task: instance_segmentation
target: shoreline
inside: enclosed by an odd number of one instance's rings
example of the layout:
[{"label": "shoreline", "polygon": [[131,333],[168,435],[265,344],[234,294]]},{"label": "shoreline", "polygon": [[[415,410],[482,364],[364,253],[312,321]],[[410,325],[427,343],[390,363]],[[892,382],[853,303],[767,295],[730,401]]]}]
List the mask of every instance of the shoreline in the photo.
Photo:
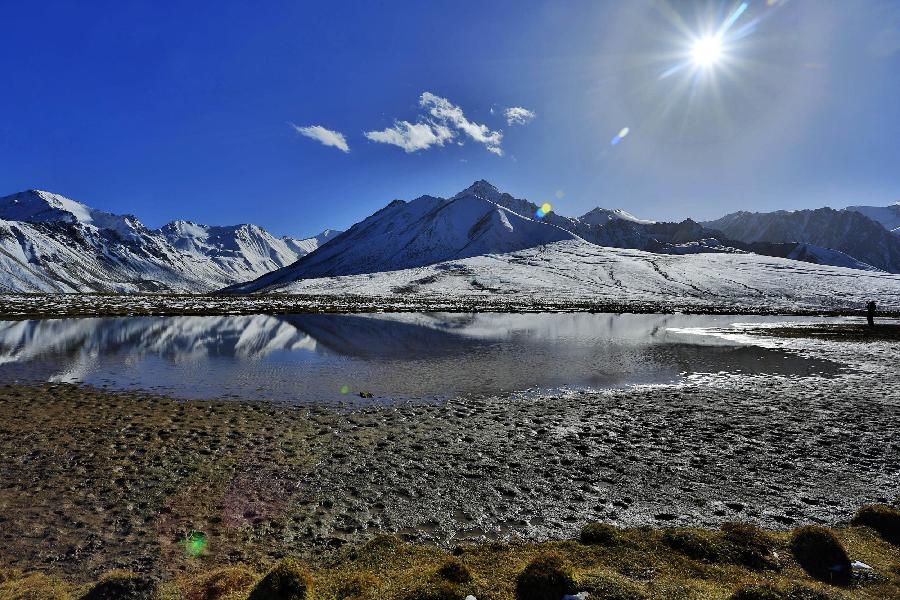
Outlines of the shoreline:
[{"label": "shoreline", "polygon": [[521,541],[532,542],[571,538],[586,521],[605,521],[621,527],[714,527],[737,519],[777,531],[807,524],[843,525],[857,507],[872,503],[899,504],[900,475],[894,462],[900,450],[900,409],[895,395],[876,396],[854,376],[856,391],[846,393],[846,376],[809,385],[786,380],[760,388],[758,382],[725,388],[696,384],[615,390],[550,397],[517,396],[457,399],[437,404],[406,403],[333,408],[268,404],[264,402],[184,400],[64,384],[0,386],[0,451],[2,466],[0,565],[9,568],[50,567],[62,576],[96,577],[111,567],[174,576],[187,566],[179,544],[191,531],[202,531],[216,551],[208,567],[239,563],[261,566],[283,555],[317,556],[385,533],[446,550],[460,544]]},{"label": "shoreline", "polygon": [[[770,298],[759,304],[717,303],[697,298],[685,298],[670,302],[631,301],[617,302],[598,302],[585,298],[569,298],[549,299],[518,295],[509,298],[496,295],[447,297],[406,295],[385,296],[323,295],[289,295],[275,294],[244,296],[168,294],[164,295],[144,294],[125,295],[109,294],[0,294],[0,320],[14,320],[83,317],[150,316],[213,316],[267,314],[398,312],[581,312],[604,313],[737,315],[834,317],[865,317],[865,304],[848,306],[837,301],[833,305],[811,306],[787,302],[782,298]],[[900,318],[900,306],[878,311],[878,318]]]}]

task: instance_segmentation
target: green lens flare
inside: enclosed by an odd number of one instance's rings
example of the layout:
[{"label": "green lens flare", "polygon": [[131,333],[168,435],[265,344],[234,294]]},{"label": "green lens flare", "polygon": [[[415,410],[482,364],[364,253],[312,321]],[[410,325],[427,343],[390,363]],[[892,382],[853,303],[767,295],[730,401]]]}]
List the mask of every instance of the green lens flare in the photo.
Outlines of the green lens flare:
[{"label": "green lens flare", "polygon": [[207,548],[207,542],[204,534],[199,532],[192,532],[188,537],[181,541],[181,543],[184,547],[186,556],[193,558],[197,557]]}]

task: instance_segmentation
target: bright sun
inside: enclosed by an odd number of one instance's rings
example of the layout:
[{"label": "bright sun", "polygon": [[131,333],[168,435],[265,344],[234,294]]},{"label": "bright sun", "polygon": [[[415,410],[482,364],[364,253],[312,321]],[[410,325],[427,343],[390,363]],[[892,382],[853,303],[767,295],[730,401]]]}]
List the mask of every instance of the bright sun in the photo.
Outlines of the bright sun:
[{"label": "bright sun", "polygon": [[692,47],[691,52],[692,59],[695,64],[702,67],[710,67],[718,62],[722,54],[721,38],[718,36],[708,36],[697,40]]}]

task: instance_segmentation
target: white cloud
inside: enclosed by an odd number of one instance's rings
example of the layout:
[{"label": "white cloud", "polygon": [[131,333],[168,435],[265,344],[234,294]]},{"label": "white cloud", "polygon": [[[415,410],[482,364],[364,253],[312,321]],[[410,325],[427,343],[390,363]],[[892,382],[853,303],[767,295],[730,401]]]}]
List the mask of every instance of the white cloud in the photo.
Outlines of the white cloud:
[{"label": "white cloud", "polygon": [[472,122],[466,118],[461,108],[453,104],[448,100],[425,91],[420,98],[420,106],[427,109],[434,122],[445,126],[450,126],[463,132],[474,140],[485,145],[488,151],[502,156],[501,144],[503,135],[501,131],[493,131],[485,125]]},{"label": "white cloud", "polygon": [[504,113],[506,117],[508,125],[524,125],[534,120],[536,116],[536,113],[523,107],[508,107]]},{"label": "white cloud", "polygon": [[339,132],[330,130],[320,125],[305,126],[303,127],[291,124],[294,129],[300,134],[318,141],[324,145],[336,147],[343,152],[347,153],[350,151],[344,135]]},{"label": "white cloud", "polygon": [[397,121],[392,127],[379,131],[369,131],[364,133],[365,137],[372,141],[394,145],[402,148],[405,152],[410,153],[426,149],[434,145],[442,146],[448,141],[454,138],[455,134],[446,126],[433,123],[411,123],[407,121]]}]

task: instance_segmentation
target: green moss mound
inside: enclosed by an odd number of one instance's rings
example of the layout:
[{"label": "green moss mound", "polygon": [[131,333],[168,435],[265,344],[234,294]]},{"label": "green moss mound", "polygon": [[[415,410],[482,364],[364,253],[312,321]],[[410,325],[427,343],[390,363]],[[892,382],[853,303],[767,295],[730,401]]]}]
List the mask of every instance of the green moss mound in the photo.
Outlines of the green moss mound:
[{"label": "green moss mound", "polygon": [[291,559],[285,559],[279,563],[260,580],[248,596],[248,600],[309,600],[312,596],[313,581],[310,572],[300,563]]},{"label": "green moss mound", "polygon": [[603,545],[607,546],[617,544],[619,532],[617,528],[611,524],[595,522],[586,525],[582,528],[579,537],[580,544],[589,545]]},{"label": "green moss mound", "polygon": [[438,576],[442,579],[449,582],[461,584],[466,583],[472,580],[472,576],[467,566],[460,560],[456,558],[449,558],[438,570]]},{"label": "green moss mound", "polygon": [[222,568],[211,571],[191,581],[184,591],[185,600],[221,600],[233,594],[247,590],[257,581],[257,574],[244,566]]},{"label": "green moss mound", "polygon": [[145,576],[128,571],[112,571],[103,576],[82,598],[82,600],[152,600],[156,597],[157,586],[156,581]]},{"label": "green moss mound", "polygon": [[517,578],[515,594],[517,600],[560,600],[564,595],[576,593],[576,582],[571,566],[557,553],[546,553],[538,556],[531,561]]},{"label": "green moss mound", "polygon": [[821,581],[837,585],[847,585],[851,578],[851,567],[849,558],[842,544],[832,532],[823,527],[813,525],[797,528],[792,534],[790,544],[791,551],[800,566],[812,577]]},{"label": "green moss mound", "polygon": [[857,526],[864,526],[869,527],[878,532],[881,537],[890,543],[896,545],[900,545],[900,511],[892,507],[885,505],[867,505],[858,510],[851,523]]}]

